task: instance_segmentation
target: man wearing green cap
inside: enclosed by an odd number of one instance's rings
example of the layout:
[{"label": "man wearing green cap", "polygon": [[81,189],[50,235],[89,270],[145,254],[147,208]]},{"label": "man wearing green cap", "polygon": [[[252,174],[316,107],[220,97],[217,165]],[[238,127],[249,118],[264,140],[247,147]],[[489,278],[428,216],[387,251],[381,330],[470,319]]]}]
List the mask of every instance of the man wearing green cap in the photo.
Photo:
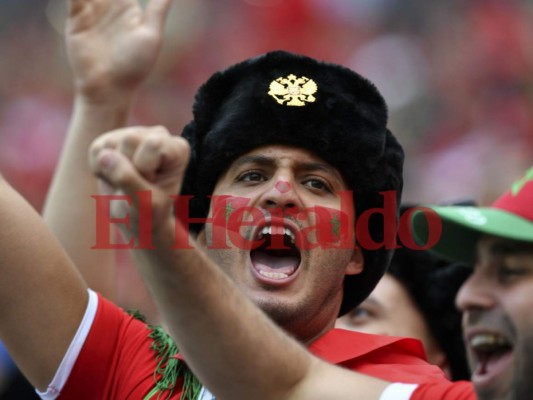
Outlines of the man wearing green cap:
[{"label": "man wearing green cap", "polygon": [[[533,167],[504,194],[489,207],[433,207],[442,220],[442,238],[431,251],[457,261],[466,262],[475,265],[472,274],[459,291],[456,302],[463,313],[463,328],[472,374],[472,378],[479,400],[508,399],[530,399],[533,392],[531,373],[533,369],[533,320],[531,314],[533,300]],[[412,220],[415,236],[421,243],[426,240],[429,234],[424,215],[415,213]]]}]

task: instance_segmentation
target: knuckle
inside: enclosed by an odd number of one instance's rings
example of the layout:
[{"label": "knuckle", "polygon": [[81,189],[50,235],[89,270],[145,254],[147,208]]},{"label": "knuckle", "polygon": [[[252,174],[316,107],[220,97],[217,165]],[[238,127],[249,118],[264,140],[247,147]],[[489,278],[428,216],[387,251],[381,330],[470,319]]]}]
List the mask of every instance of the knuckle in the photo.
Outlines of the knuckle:
[{"label": "knuckle", "polygon": [[138,134],[140,130],[141,131],[147,128],[143,126],[130,126],[128,127],[120,128],[116,130],[117,133],[125,135],[134,134]]},{"label": "knuckle", "polygon": [[92,160],[95,160],[98,156],[102,149],[104,148],[102,143],[97,141],[96,141],[92,143],[89,149],[89,155]]},{"label": "knuckle", "polygon": [[164,138],[157,134],[152,133],[147,136],[145,140],[144,145],[145,149],[150,152],[156,152],[160,150],[163,146],[164,140]]},{"label": "knuckle", "polygon": [[167,128],[162,125],[155,125],[157,126],[153,126],[152,129],[153,132],[158,134],[162,134],[166,136],[170,135],[170,133]]},{"label": "knuckle", "polygon": [[111,135],[104,137],[102,141],[102,148],[114,149],[117,145],[117,141],[115,135]]},{"label": "knuckle", "polygon": [[174,140],[174,147],[177,154],[186,161],[188,161],[190,156],[191,150],[190,146],[188,141],[181,137],[175,137]]},{"label": "knuckle", "polygon": [[144,126],[130,126],[128,127],[120,128],[110,132],[110,133],[115,135],[118,138],[120,138],[120,140],[123,140],[128,137],[134,138],[131,140],[140,140],[145,133],[149,128],[148,128]]},{"label": "knuckle", "polygon": [[123,149],[129,150],[133,149],[138,145],[139,139],[137,136],[131,134],[127,134],[122,137],[120,144],[120,147]]},{"label": "knuckle", "polygon": [[190,151],[191,151],[189,142],[185,139],[181,137],[176,137],[178,146],[180,146],[182,150],[187,152],[190,153]]},{"label": "knuckle", "polygon": [[91,144],[90,149],[94,149],[96,151],[100,151],[105,148],[112,148],[116,146],[116,135],[114,131],[112,131],[103,134],[96,138]]},{"label": "knuckle", "polygon": [[122,167],[114,169],[111,175],[112,175],[112,179],[114,184],[121,187],[127,186],[129,184],[135,179],[133,171],[131,168],[125,168],[123,165]]}]

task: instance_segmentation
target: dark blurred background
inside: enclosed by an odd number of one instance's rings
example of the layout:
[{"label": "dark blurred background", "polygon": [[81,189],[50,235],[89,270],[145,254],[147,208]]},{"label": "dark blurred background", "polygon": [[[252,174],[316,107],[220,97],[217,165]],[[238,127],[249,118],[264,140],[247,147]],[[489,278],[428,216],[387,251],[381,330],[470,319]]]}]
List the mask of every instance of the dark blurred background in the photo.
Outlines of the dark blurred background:
[{"label": "dark blurred background", "polygon": [[[524,0],[449,0],[441,2],[418,0],[175,0],[169,18],[163,51],[154,72],[138,98],[131,123],[164,125],[178,133],[191,117],[191,106],[195,90],[214,71],[254,55],[275,49],[285,49],[348,66],[372,80],[383,93],[389,105],[390,127],[406,149],[405,200],[412,202],[441,202],[465,197],[476,198],[480,204],[490,203],[533,162],[533,2]],[[62,37],[66,5],[64,0],[0,0],[0,169],[11,183],[40,211],[58,157],[72,105],[71,79]],[[135,306],[144,302],[146,293],[135,288],[141,284],[133,274],[124,273],[120,292],[123,306]],[[0,362],[0,388],[2,370],[10,370]]]}]

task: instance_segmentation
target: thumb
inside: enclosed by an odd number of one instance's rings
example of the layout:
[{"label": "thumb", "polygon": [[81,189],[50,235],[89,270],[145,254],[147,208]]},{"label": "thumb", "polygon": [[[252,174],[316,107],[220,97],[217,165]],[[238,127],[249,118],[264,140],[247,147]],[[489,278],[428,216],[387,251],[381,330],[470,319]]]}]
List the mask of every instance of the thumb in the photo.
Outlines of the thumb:
[{"label": "thumb", "polygon": [[[113,149],[106,148],[101,150],[98,154],[91,158],[91,167],[95,175],[99,178],[98,183],[100,195],[107,196],[118,196],[113,199],[122,201],[112,201],[109,211],[112,218],[121,218],[128,222],[119,225],[121,232],[128,239],[135,236],[141,243],[141,237],[150,239],[152,226],[141,223],[141,210],[146,204],[140,200],[141,196],[146,200],[146,194],[148,194],[148,199],[151,200],[150,184],[142,177],[125,155]],[[128,202],[123,201],[129,198]]]},{"label": "thumb", "polygon": [[[164,236],[168,232],[172,232],[174,221],[172,210],[172,201],[165,191],[152,184],[138,171],[129,158],[119,151],[105,147],[91,157],[91,167],[94,173],[103,183],[104,191],[126,196],[132,202],[113,202],[111,209],[111,215],[118,218],[124,218],[125,215],[129,215],[131,224],[127,226],[120,225],[123,233],[146,238],[155,233],[160,233]],[[148,225],[141,223],[141,214],[146,215],[147,209],[150,214]]]}]

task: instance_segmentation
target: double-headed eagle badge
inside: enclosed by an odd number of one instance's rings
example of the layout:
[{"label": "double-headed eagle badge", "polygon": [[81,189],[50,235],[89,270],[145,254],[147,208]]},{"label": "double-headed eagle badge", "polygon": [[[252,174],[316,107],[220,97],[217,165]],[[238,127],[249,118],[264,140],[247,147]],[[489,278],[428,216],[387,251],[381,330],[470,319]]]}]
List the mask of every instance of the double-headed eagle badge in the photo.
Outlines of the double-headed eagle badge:
[{"label": "double-headed eagle badge", "polygon": [[291,74],[285,78],[281,77],[271,82],[268,94],[272,96],[279,104],[290,106],[304,106],[308,103],[313,102],[317,99],[313,95],[317,90],[317,85],[313,80],[306,77],[296,77],[295,75]]}]

